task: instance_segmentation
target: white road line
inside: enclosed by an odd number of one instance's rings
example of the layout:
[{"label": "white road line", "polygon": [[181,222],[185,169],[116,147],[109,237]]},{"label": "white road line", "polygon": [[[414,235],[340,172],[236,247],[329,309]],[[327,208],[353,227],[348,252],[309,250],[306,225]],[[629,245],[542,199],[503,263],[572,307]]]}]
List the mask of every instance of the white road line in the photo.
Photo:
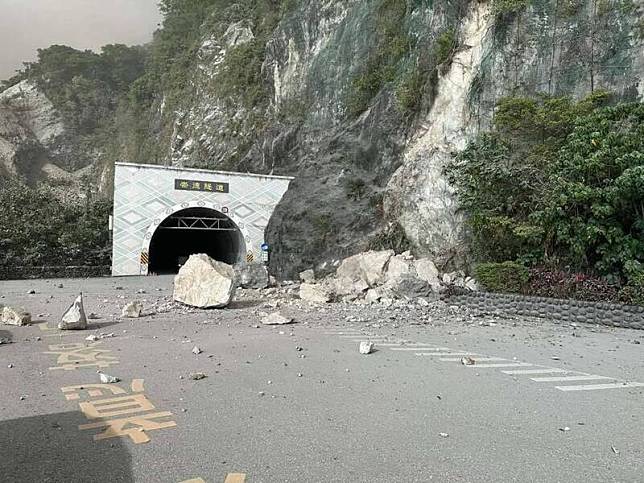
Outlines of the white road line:
[{"label": "white road line", "polygon": [[513,370],[501,371],[502,373],[510,375],[522,375],[537,374],[560,373],[566,373],[572,371],[567,370],[552,368],[544,368],[542,369],[531,369]]},{"label": "white road line", "polygon": [[555,386],[557,390],[566,391],[586,391],[593,390],[614,389],[625,388],[640,387],[644,387],[644,383],[631,382],[629,383],[620,383],[602,384],[582,385],[560,386]]},{"label": "white road line", "polygon": [[[508,361],[508,359],[501,358],[497,357],[486,357],[484,358],[475,358],[475,363],[484,362],[504,361]],[[448,362],[460,362],[462,358],[443,358],[438,360]]]},{"label": "white road line", "polygon": [[555,382],[578,381],[594,380],[605,379],[603,380],[609,379],[614,380],[614,378],[607,377],[603,376],[587,375],[579,375],[575,376],[570,376],[548,377],[539,377],[531,378],[532,381],[537,382]]},{"label": "white road line", "polygon": [[362,335],[361,333],[357,333],[337,332],[325,332],[324,335],[328,335],[344,337],[349,336],[355,336]]},{"label": "white road line", "polygon": [[362,334],[360,335],[346,335],[340,336],[340,338],[349,339],[369,338],[374,339],[389,340],[381,336],[370,336],[366,334]]},{"label": "white road line", "polygon": [[345,329],[346,330],[327,330],[323,332],[326,334],[363,334],[357,329],[353,329],[349,330]]},{"label": "white road line", "polygon": [[494,363],[490,364],[481,364],[469,365],[465,367],[474,368],[492,368],[513,367],[526,367],[533,366],[533,364],[527,363],[501,363],[497,364]]},{"label": "white road line", "polygon": [[363,332],[357,331],[328,331],[324,333],[330,335],[359,335],[363,334]]},{"label": "white road line", "polygon": [[417,355],[424,356],[433,356],[446,357],[467,356],[475,356],[478,354],[467,352],[423,352],[422,353],[423,349],[418,349],[418,352],[414,353]]},{"label": "white road line", "polygon": [[381,346],[388,347],[402,347],[419,345],[420,346],[424,348],[425,344],[417,344],[407,343],[400,341],[402,342],[390,342],[382,343],[378,344]]},{"label": "white road line", "polygon": [[414,347],[402,347],[398,348],[394,347],[390,348],[390,350],[395,351],[447,351],[452,350],[446,347],[433,347],[418,346]]}]

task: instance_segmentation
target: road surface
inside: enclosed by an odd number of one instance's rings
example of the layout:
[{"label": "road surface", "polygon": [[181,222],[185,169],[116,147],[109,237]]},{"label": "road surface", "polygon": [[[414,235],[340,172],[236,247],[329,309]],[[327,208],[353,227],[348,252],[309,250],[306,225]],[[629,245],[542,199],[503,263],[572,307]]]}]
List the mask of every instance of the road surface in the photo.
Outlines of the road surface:
[{"label": "road surface", "polygon": [[[190,310],[169,305],[173,279],[166,277],[145,278],[0,282],[0,304],[25,306],[37,320],[31,327],[0,326],[0,336],[12,341],[0,346],[0,480],[4,482],[181,482],[186,481],[235,482],[644,482],[644,332],[606,327],[578,326],[518,318],[476,317],[458,308],[376,307],[336,304],[310,308],[289,295],[246,291],[229,309],[209,311]],[[84,293],[86,312],[98,314],[89,331],[61,332],[52,327],[80,290]],[[143,300],[147,312],[158,312],[138,319],[120,319],[120,308],[131,300]],[[274,305],[298,322],[287,326],[262,326],[261,315],[275,311]],[[357,351],[360,340],[373,340],[377,350],[366,356]],[[122,380],[118,383],[100,386],[98,370]],[[474,365],[462,365],[462,357],[474,359]],[[191,379],[197,372],[207,375],[202,380]]]}]

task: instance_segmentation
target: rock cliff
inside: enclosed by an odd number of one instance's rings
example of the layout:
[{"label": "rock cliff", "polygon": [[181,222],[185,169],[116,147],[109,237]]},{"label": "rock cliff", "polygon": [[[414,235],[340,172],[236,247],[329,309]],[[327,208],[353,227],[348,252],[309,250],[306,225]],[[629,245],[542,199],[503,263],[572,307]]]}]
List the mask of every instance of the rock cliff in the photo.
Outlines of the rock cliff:
[{"label": "rock cliff", "polygon": [[[168,0],[164,26],[150,47],[145,72],[131,82],[128,92],[110,112],[113,119],[109,136],[91,152],[89,163],[97,168],[94,180],[109,193],[110,168],[114,160],[293,175],[297,177],[268,225],[267,239],[272,245],[271,271],[281,277],[291,276],[303,269],[371,248],[411,248],[420,255],[430,255],[447,265],[460,259],[462,220],[442,170],[445,162],[473,136],[489,127],[497,100],[507,95],[583,95],[598,89],[612,90],[622,99],[638,99],[644,94],[643,2],[639,0],[513,0],[438,2],[427,0],[304,0],[240,2],[202,1],[180,3]],[[0,160],[5,173],[35,178],[33,166],[56,165],[62,126],[55,108],[28,77],[0,94]],[[195,27],[183,36],[176,26],[188,17]]]}]

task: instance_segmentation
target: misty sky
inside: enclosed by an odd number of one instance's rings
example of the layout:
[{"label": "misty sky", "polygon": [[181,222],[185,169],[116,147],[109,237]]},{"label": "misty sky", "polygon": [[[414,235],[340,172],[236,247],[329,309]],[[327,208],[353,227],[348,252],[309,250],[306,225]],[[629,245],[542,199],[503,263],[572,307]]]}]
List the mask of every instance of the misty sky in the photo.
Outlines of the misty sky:
[{"label": "misty sky", "polygon": [[64,44],[80,49],[96,49],[105,44],[112,43],[139,44],[149,41],[160,20],[157,4],[157,0],[0,0],[0,80],[10,77],[15,70],[22,67],[22,62],[35,59],[36,49],[46,47],[52,44]]}]

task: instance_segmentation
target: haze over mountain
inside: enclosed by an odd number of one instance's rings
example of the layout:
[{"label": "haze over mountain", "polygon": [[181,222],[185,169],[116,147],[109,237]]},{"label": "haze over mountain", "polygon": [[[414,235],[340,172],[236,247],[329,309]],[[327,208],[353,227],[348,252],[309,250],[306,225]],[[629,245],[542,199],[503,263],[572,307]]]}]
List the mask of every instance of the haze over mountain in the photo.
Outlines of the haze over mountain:
[{"label": "haze over mountain", "polygon": [[21,68],[23,62],[35,60],[37,48],[45,48],[53,44],[64,44],[80,49],[97,49],[106,44],[114,43],[137,44],[148,42],[161,19],[156,0],[0,0],[0,80],[12,76],[15,70]]}]

